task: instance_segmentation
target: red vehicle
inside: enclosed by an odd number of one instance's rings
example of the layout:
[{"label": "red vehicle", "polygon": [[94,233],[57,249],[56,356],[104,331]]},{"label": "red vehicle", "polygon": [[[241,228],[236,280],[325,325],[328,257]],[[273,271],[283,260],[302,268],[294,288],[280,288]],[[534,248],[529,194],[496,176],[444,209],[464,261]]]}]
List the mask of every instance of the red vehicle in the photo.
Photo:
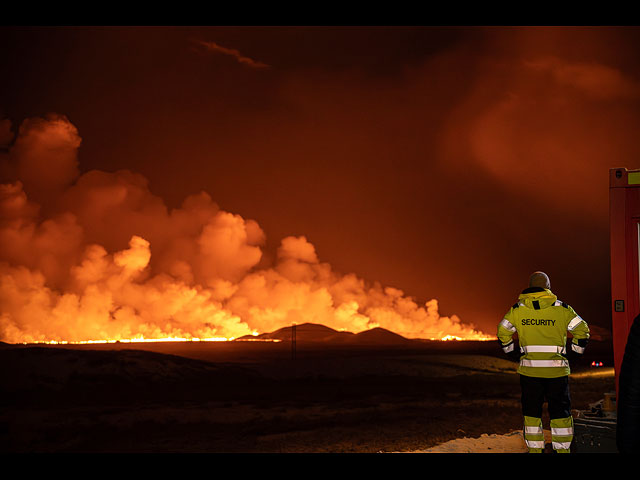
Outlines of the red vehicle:
[{"label": "red vehicle", "polygon": [[612,321],[614,364],[616,379],[616,392],[619,393],[619,376],[629,331],[634,320],[640,312],[639,250],[640,246],[640,170],[628,170],[624,168],[610,169],[610,247],[611,269]]},{"label": "red vehicle", "polygon": [[[625,168],[614,168],[609,171],[611,289],[611,300],[613,348],[616,393],[604,394],[603,408],[595,413],[583,412],[574,419],[574,442],[571,451],[611,453],[622,451],[635,451],[638,447],[637,437],[640,433],[638,425],[640,421],[637,417],[638,399],[628,394],[637,390],[639,353],[633,350],[631,356],[625,356],[628,342],[633,348],[638,346],[638,325],[635,326],[630,337],[630,330],[640,312],[640,170],[629,170]],[[620,388],[621,373],[624,369],[624,392]],[[600,366],[598,361],[592,363],[593,367]],[[629,384],[630,379],[634,382],[635,387]],[[617,404],[612,404],[612,396]]]}]

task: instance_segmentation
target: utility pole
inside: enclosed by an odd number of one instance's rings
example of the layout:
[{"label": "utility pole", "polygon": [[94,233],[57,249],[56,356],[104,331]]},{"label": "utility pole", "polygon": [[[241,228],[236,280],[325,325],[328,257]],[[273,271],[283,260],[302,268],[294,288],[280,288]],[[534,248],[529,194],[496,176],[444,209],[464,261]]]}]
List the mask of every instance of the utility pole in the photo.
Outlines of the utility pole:
[{"label": "utility pole", "polygon": [[292,360],[295,360],[296,356],[296,323],[292,324],[291,333],[291,356]]}]

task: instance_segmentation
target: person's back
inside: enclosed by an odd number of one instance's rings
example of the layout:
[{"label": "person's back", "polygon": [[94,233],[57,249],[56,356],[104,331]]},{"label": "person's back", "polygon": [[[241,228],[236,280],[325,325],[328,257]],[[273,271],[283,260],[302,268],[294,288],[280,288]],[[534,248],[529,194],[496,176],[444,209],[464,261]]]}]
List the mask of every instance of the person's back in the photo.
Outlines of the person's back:
[{"label": "person's back", "polygon": [[[589,328],[585,321],[568,305],[561,301],[551,292],[549,278],[542,272],[535,272],[530,277],[529,288],[523,290],[516,303],[511,307],[498,326],[498,337],[504,352],[519,358],[518,372],[521,380],[525,439],[531,452],[540,452],[544,447],[541,417],[544,400],[548,400],[554,450],[568,453],[573,434],[573,421],[570,411],[570,400],[568,382],[570,367],[567,357],[567,331],[572,333],[571,352],[580,355],[584,352],[589,336]],[[516,347],[512,336],[518,334],[519,347]]]}]

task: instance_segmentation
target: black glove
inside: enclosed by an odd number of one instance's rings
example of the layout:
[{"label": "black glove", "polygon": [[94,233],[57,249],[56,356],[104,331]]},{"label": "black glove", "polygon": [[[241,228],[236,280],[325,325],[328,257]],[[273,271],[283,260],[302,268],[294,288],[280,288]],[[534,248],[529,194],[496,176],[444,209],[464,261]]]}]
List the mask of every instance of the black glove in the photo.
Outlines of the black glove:
[{"label": "black glove", "polygon": [[503,351],[507,356],[511,360],[519,362],[521,354],[519,347],[516,347],[512,339],[512,341],[505,345],[500,344]]},{"label": "black glove", "polygon": [[584,358],[584,352],[588,342],[588,339],[580,339],[575,343],[571,342],[567,349],[567,354],[564,356],[572,363],[577,363]]},{"label": "black glove", "polygon": [[518,347],[515,347],[513,351],[508,354],[508,357],[512,360],[519,363],[522,356],[522,353]]}]

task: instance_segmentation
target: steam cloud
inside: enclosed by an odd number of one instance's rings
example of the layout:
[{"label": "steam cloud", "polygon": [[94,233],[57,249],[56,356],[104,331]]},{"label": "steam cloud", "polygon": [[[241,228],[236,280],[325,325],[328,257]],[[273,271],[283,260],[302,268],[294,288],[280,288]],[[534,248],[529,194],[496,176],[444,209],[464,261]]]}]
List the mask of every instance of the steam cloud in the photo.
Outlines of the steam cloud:
[{"label": "steam cloud", "polygon": [[111,340],[173,337],[188,338],[235,337],[272,330],[295,323],[312,322],[356,332],[379,326],[409,337],[440,338],[448,334],[465,337],[477,334],[472,325],[464,325],[456,316],[440,317],[436,299],[421,306],[398,289],[365,282],[354,274],[339,274],[319,259],[314,246],[304,236],[283,238],[273,267],[259,268],[266,236],[256,221],[221,210],[205,191],[187,197],[179,208],[169,210],[162,199],[151,193],[145,177],[127,170],[108,172],[93,170],[79,175],[78,152],[81,140],[75,127],[64,116],[54,115],[45,118],[27,119],[21,126],[14,142],[0,158],[3,168],[14,173],[15,181],[0,186],[0,340],[10,342]]},{"label": "steam cloud", "polygon": [[448,120],[441,153],[446,162],[461,169],[468,168],[469,160],[490,177],[504,185],[510,194],[527,196],[550,209],[568,211],[572,216],[588,210],[598,222],[606,224],[608,216],[608,168],[624,166],[634,168],[638,151],[635,139],[640,120],[637,107],[640,99],[640,83],[634,74],[608,64],[606,58],[586,62],[532,52],[524,47],[521,57],[502,62],[478,61],[476,74],[479,79],[453,112]]}]

